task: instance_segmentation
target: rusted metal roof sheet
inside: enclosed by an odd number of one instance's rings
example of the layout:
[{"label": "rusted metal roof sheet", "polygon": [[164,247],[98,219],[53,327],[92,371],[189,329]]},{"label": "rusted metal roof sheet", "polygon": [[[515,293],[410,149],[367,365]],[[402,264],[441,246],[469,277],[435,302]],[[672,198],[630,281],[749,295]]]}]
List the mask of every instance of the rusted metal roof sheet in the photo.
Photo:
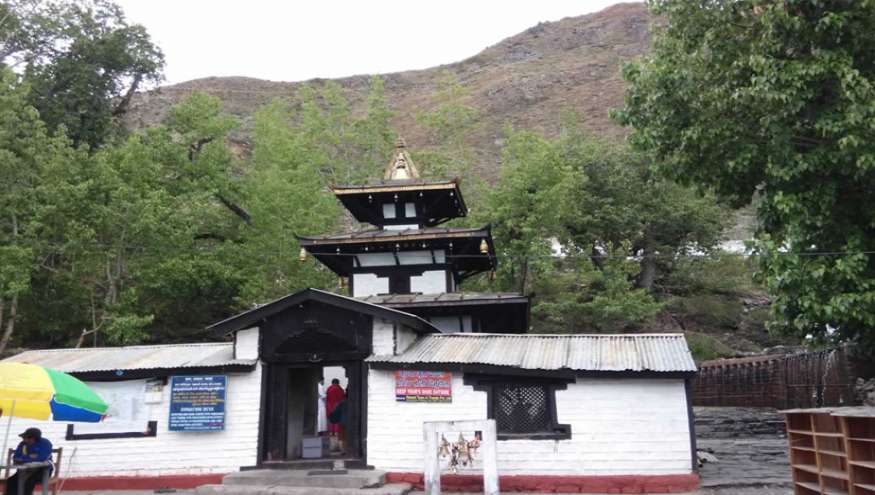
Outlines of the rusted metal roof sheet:
[{"label": "rusted metal roof sheet", "polygon": [[457,292],[453,293],[417,294],[397,294],[375,295],[360,297],[356,298],[365,302],[392,307],[425,306],[438,306],[446,304],[457,305],[467,305],[505,303],[512,303],[525,304],[529,302],[529,298],[518,293],[488,293]]},{"label": "rusted metal roof sheet", "polygon": [[559,335],[455,334],[425,335],[403,353],[395,356],[373,356],[367,360],[374,363],[416,364],[476,364],[508,367],[531,370],[558,370],[612,372],[628,371],[633,372],[696,372],[696,366],[683,334]]},{"label": "rusted metal roof sheet", "polygon": [[202,343],[196,344],[161,345],[94,348],[35,350],[24,352],[8,358],[3,361],[29,363],[71,373],[124,370],[166,369],[185,368],[203,368],[242,365],[255,365],[255,360],[234,359],[233,343]]}]

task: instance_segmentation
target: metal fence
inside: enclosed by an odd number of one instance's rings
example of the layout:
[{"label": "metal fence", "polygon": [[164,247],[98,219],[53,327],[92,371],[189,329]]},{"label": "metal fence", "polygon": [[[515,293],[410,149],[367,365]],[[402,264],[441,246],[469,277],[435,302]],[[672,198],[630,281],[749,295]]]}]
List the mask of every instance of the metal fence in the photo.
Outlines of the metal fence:
[{"label": "metal fence", "polygon": [[854,382],[856,377],[850,359],[848,346],[823,351],[786,355],[770,355],[745,358],[725,359],[702,362],[693,384],[693,403],[697,406],[714,406],[798,408],[849,405],[854,403]]}]

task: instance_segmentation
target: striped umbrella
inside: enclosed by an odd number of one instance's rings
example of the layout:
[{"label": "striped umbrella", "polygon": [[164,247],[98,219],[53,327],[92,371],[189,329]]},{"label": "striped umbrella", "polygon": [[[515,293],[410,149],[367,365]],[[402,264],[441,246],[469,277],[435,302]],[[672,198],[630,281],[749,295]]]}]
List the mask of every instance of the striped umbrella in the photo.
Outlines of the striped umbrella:
[{"label": "striped umbrella", "polygon": [[59,371],[30,364],[7,362],[0,362],[0,408],[4,415],[30,419],[78,422],[98,422],[102,420],[108,407],[106,403],[84,383],[70,375]]}]

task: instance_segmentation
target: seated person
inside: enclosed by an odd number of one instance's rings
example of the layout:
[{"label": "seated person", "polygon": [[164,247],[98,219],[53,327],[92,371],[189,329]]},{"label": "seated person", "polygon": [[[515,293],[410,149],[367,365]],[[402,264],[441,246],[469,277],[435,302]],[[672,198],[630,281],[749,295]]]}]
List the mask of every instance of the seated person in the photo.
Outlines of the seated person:
[{"label": "seated person", "polygon": [[[25,432],[19,435],[22,439],[13,455],[13,464],[24,464],[36,462],[52,462],[52,442],[42,437],[41,431],[37,428],[28,428]],[[52,466],[39,469],[27,470],[19,470],[6,480],[5,495],[32,495],[36,484],[41,482],[44,470],[51,472]],[[23,493],[18,493],[18,480],[21,475],[25,477]]]}]

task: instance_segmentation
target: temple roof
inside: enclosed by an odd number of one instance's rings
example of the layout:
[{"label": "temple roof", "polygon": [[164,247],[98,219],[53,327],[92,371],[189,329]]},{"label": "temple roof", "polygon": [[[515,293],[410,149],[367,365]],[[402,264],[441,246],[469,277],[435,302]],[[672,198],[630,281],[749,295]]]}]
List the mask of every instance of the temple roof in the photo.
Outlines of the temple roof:
[{"label": "temple roof", "polygon": [[319,236],[298,236],[301,246],[351,244],[361,244],[403,241],[467,238],[492,238],[488,227],[476,228],[429,227],[431,228],[412,228],[400,230],[390,230],[376,229],[340,234],[331,234]]},{"label": "temple roof", "polygon": [[370,230],[350,233],[307,237],[299,236],[299,245],[340,276],[347,276],[357,264],[357,256],[369,253],[392,252],[410,250],[435,249],[445,250],[447,262],[452,266],[452,270],[462,278],[495,268],[496,260],[489,226],[481,228],[448,228],[436,227],[419,229],[413,228],[401,230]]},{"label": "temple roof", "polygon": [[453,306],[459,306],[489,304],[529,304],[529,298],[519,293],[485,293],[463,292],[452,292],[450,293],[420,294],[395,294],[375,295],[359,297],[357,299],[374,304],[383,305],[395,308]]},{"label": "temple roof", "polygon": [[459,187],[459,179],[443,180],[409,179],[404,180],[383,180],[363,185],[337,185],[331,186],[332,192],[336,195],[344,195],[370,193],[418,191],[435,190],[457,190]]}]

